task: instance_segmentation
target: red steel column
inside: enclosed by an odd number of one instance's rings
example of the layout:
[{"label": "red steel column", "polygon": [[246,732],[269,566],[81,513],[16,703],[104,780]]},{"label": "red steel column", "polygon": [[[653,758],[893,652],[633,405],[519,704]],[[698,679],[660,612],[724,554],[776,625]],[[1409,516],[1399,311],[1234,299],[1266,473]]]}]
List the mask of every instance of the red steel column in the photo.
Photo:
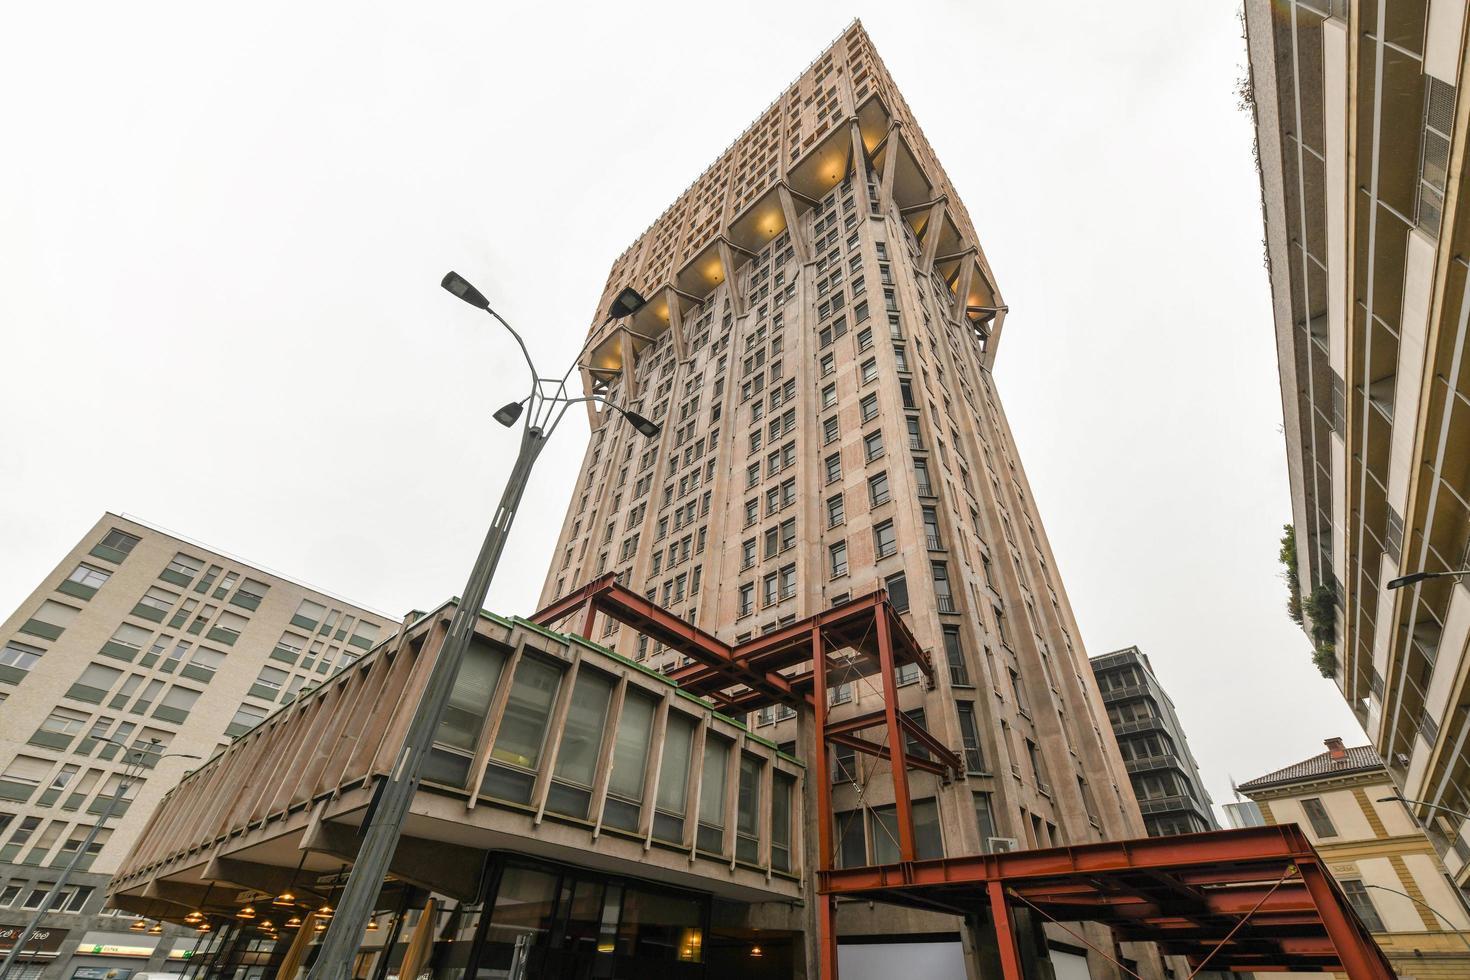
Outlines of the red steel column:
[{"label": "red steel column", "polygon": [[900,861],[913,862],[916,857],[912,808],[907,778],[906,739],[899,722],[898,698],[890,629],[888,604],[884,602],[875,609],[880,664],[892,773],[899,838]]},{"label": "red steel column", "polygon": [[[813,689],[814,741],[812,765],[807,777],[816,781],[817,811],[818,867],[811,872],[811,879],[815,884],[818,872],[829,870],[832,862],[832,839],[833,817],[831,799],[831,782],[828,769],[827,714],[827,664],[821,627],[814,627],[811,632],[814,685]],[[818,934],[820,980],[838,980],[837,953],[837,937],[835,923],[835,897],[828,895],[813,895],[818,904]]]},{"label": "red steel column", "polygon": [[1024,980],[1019,949],[1015,936],[1015,931],[1002,881],[990,881],[987,886],[1004,980]]},{"label": "red steel column", "polygon": [[584,638],[590,640],[594,639],[593,633],[597,612],[593,599],[589,597],[586,603],[585,607],[583,623],[581,634]]},{"label": "red steel column", "polygon": [[1314,862],[1302,862],[1297,868],[1311,896],[1349,980],[1393,980],[1393,974],[1386,969],[1380,954],[1369,946],[1370,940],[1348,917],[1340,904],[1336,893],[1322,868]]}]

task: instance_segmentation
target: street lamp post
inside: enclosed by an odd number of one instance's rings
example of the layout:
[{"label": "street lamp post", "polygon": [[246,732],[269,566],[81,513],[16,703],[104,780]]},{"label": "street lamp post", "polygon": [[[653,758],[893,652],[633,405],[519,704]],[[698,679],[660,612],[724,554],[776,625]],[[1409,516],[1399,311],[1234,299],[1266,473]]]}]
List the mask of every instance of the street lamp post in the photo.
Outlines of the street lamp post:
[{"label": "street lamp post", "polygon": [[1406,804],[1418,805],[1440,810],[1470,819],[1470,813],[1468,813],[1427,801],[1408,798],[1399,793],[1384,797],[1378,798],[1376,802],[1400,802]]},{"label": "street lamp post", "polygon": [[1444,922],[1450,932],[1454,933],[1466,947],[1470,950],[1470,941],[1462,931],[1458,930],[1450,920],[1436,909],[1425,902],[1416,898],[1402,891],[1378,884],[1364,883],[1364,887],[1388,892],[1407,899],[1428,910],[1439,919]]},{"label": "street lamp post", "polygon": [[[131,760],[125,766],[117,789],[105,808],[34,913],[0,966],[0,980],[8,977],[15,962],[39,925],[41,919],[51,908],[68,884],[72,875],[108,820],[112,817],[135,781],[147,767],[144,760],[152,754],[155,763],[166,758],[180,758],[199,759],[198,755],[182,754],[169,754],[155,755],[151,750],[160,743],[154,738],[149,744],[149,749],[134,749]],[[113,744],[123,744],[110,739],[102,739]]]},{"label": "street lamp post", "polygon": [[[518,454],[495,514],[414,713],[399,756],[388,776],[379,784],[356,859],[307,980],[345,980],[389,866],[420,779],[421,765],[431,746],[460,665],[467,650],[534,463],[571,405],[593,401],[619,413],[645,437],[657,437],[661,426],[636,413],[612,404],[600,395],[568,396],[567,385],[581,352],[560,379],[540,376],[520,335],[492,309],[483,294],[457,273],[449,272],[440,285],[461,300],[488,313],[510,332],[521,350],[532,377],[529,395],[494,412],[494,419],[508,428],[525,415]],[[645,304],[644,298],[627,288],[615,298],[606,322],[632,315]]]},{"label": "street lamp post", "polygon": [[1459,570],[1433,571],[1421,571],[1412,573],[1390,580],[1385,587],[1390,590],[1398,589],[1422,581],[1447,577],[1458,578],[1465,575],[1470,575],[1470,569],[1463,569]]}]

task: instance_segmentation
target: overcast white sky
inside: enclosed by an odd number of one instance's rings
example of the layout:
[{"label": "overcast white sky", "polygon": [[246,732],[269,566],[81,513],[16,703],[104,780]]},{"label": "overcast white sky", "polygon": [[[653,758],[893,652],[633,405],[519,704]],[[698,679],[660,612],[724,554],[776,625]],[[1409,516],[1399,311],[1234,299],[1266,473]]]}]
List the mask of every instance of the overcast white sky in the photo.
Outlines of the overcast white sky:
[{"label": "overcast white sky", "polygon": [[[1251,123],[1233,93],[1246,57],[1232,3],[814,3],[737,4],[197,3],[12,4],[0,35],[0,365],[0,609],[11,610],[105,509],[126,512],[395,615],[459,592],[509,468],[515,437],[488,416],[524,388],[524,368],[509,340],[437,287],[446,268],[464,272],[523,333],[545,370],[561,366],[581,342],[610,263],[856,14],[861,17],[969,208],[1011,309],[996,376],[1090,653],[1140,644],[1175,700],[1216,801],[1229,800],[1228,785],[1317,753],[1328,735],[1366,742],[1333,686],[1311,668],[1308,641],[1286,618],[1275,552],[1289,505]],[[586,439],[580,418],[543,455],[490,601],[497,610],[532,611]]]}]

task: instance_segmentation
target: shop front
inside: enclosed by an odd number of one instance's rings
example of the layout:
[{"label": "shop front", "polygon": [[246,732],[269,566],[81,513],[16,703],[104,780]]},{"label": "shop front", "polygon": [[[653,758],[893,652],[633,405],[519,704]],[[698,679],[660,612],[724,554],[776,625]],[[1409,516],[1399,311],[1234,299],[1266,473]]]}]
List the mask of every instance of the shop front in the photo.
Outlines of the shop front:
[{"label": "shop front", "polygon": [[[50,928],[39,928],[32,932],[19,954],[7,980],[37,980],[46,966],[60,955],[69,930]],[[23,923],[0,923],[0,958],[7,956],[26,927]]]}]

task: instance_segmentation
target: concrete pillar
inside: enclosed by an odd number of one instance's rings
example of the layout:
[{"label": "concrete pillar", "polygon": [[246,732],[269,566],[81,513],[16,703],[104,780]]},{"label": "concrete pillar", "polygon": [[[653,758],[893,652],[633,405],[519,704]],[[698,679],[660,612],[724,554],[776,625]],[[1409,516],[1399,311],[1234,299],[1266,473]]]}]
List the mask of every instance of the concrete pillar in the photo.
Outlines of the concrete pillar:
[{"label": "concrete pillar", "polygon": [[[817,789],[810,764],[802,783],[802,856],[804,899],[801,911],[802,929],[801,947],[804,955],[793,957],[794,976],[800,980],[816,980],[821,976],[820,969],[819,905],[826,900],[816,893],[816,871],[822,866],[819,839]],[[805,760],[809,762],[819,748],[813,712],[806,706],[798,710],[796,719],[798,751],[806,753]]]}]

